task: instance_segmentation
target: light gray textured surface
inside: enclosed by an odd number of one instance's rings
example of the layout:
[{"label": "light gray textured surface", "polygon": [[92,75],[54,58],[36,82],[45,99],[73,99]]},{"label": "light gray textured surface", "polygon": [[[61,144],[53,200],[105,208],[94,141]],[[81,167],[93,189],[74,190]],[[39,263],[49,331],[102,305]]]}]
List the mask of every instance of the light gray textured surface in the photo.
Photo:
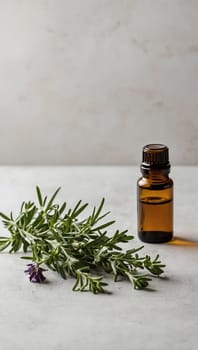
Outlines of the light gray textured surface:
[{"label": "light gray textured surface", "polygon": [[[198,294],[198,274],[197,270],[198,260],[198,225],[197,216],[198,168],[192,167],[178,167],[173,170],[172,174],[175,181],[175,236],[180,237],[170,244],[153,245],[145,243],[145,252],[153,255],[160,253],[161,258],[167,265],[165,279],[155,279],[151,284],[152,291],[134,291],[127,282],[110,283],[109,288],[111,295],[94,295],[87,293],[77,293],[71,292],[73,280],[62,281],[56,274],[48,271],[48,283],[43,285],[30,284],[23,273],[24,267],[24,261],[20,260],[18,255],[0,254],[0,278],[1,282],[0,295],[0,347],[4,350],[33,350],[37,349],[60,350],[92,349],[115,350],[144,350],[193,350],[197,350]],[[102,196],[106,196],[106,209],[112,210],[112,217],[117,218],[117,227],[129,229],[131,233],[136,234],[136,180],[139,175],[139,168],[125,167],[34,167],[0,167],[0,211],[9,212],[12,208],[15,212],[23,200],[34,199],[34,188],[36,184],[40,184],[42,190],[48,194],[61,185],[62,191],[59,196],[60,200],[66,199],[70,205],[80,199],[89,202],[91,206],[98,203]],[[134,245],[142,244],[135,237]]]},{"label": "light gray textured surface", "polygon": [[141,148],[144,144],[156,142],[168,144],[172,152],[172,161],[176,164],[198,164],[198,120],[197,116],[198,104],[197,94],[198,88],[198,23],[197,19],[198,1],[192,0],[72,0],[0,0],[0,42],[1,46],[0,65],[0,164],[139,164]]}]

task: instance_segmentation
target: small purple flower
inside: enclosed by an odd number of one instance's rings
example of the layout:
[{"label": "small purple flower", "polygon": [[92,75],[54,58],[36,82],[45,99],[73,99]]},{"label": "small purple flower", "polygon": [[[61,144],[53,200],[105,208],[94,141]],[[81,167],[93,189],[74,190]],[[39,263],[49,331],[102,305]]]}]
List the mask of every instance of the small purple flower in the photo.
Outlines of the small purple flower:
[{"label": "small purple flower", "polygon": [[29,264],[27,264],[28,267],[24,272],[28,274],[29,276],[29,280],[32,282],[42,283],[46,279],[44,275],[43,276],[43,271],[48,271],[42,268],[38,266],[40,265],[36,265],[32,263]]}]

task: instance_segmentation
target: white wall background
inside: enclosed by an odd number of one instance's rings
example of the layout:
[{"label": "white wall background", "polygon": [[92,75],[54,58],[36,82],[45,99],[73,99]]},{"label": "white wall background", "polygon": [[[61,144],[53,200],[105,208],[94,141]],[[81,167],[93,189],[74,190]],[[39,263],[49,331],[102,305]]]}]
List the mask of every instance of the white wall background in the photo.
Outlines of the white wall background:
[{"label": "white wall background", "polygon": [[131,164],[140,162],[142,145],[151,142],[165,143],[170,147],[171,159],[174,164],[198,164],[198,0],[4,0],[0,0],[0,164]]}]

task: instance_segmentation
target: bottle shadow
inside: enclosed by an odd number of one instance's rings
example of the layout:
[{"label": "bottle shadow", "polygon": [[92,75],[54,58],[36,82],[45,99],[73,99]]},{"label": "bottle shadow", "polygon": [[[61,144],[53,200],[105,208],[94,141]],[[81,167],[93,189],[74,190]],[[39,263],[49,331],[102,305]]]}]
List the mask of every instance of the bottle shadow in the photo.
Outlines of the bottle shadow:
[{"label": "bottle shadow", "polygon": [[170,245],[183,247],[187,247],[198,248],[198,240],[191,239],[187,239],[179,236],[174,236],[174,238],[170,241],[167,243]]}]

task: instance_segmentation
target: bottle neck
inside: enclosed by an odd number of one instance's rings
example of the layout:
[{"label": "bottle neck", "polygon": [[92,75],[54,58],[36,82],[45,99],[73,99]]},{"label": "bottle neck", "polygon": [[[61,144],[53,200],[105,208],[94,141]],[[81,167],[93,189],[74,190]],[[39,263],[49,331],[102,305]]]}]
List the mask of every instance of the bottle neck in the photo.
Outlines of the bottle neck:
[{"label": "bottle neck", "polygon": [[144,178],[146,178],[154,182],[160,182],[167,181],[168,177],[169,179],[170,168],[166,168],[158,169],[149,168],[145,169],[146,168],[141,167],[141,172]]}]

